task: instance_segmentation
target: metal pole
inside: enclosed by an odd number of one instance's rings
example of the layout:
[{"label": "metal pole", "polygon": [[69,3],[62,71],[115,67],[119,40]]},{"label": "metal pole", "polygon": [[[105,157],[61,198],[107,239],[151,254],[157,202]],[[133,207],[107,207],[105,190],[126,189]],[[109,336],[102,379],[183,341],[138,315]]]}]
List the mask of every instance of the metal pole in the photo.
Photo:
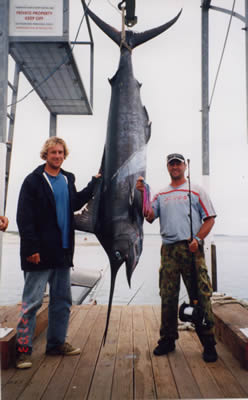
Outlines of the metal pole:
[{"label": "metal pole", "polygon": [[50,124],[49,137],[56,136],[57,134],[57,115],[52,113],[50,113]]},{"label": "metal pole", "polygon": [[[0,215],[4,214],[5,181],[6,171],[6,141],[7,119],[7,107],[8,85],[8,40],[9,6],[9,0],[0,0]],[[1,274],[2,254],[2,232],[0,235],[0,272]]]},{"label": "metal pole", "polygon": [[90,39],[90,100],[91,108],[93,108],[93,98],[94,80],[94,44],[93,37],[90,24],[89,18],[87,14],[87,13],[85,14],[87,26]]},{"label": "metal pole", "polygon": [[0,0],[0,94],[1,92],[0,99],[0,143],[6,142],[6,134],[7,122],[6,118],[7,114],[7,107],[8,73],[8,23],[9,19],[8,17],[9,11],[9,7],[8,0]]},{"label": "metal pole", "polygon": [[[201,45],[202,63],[201,67],[202,73],[202,164],[203,186],[207,192],[210,192],[210,167],[209,144],[209,11],[211,0],[202,0],[202,30],[201,34],[202,36]],[[209,269],[212,269],[211,260],[211,238],[209,234],[205,241],[204,247],[206,263]]]},{"label": "metal pole", "polygon": [[17,100],[19,81],[20,72],[20,68],[18,64],[15,64],[14,80],[13,85],[9,82],[8,83],[9,87],[12,89],[12,93],[11,108],[9,118],[10,118],[9,125],[7,144],[6,168],[6,177],[5,198],[5,210],[6,208],[7,199],[8,193],[9,179],[10,175],[11,159],[13,145],[14,133],[15,122],[16,114]]},{"label": "metal pole", "polygon": [[209,175],[210,168],[209,167],[209,9],[210,3],[204,2],[202,4],[202,44],[201,42],[202,50],[202,87],[202,172],[203,176],[205,175]]},{"label": "metal pole", "polygon": [[248,140],[248,0],[245,0],[245,38],[246,64],[246,120],[247,138],[247,142]]}]

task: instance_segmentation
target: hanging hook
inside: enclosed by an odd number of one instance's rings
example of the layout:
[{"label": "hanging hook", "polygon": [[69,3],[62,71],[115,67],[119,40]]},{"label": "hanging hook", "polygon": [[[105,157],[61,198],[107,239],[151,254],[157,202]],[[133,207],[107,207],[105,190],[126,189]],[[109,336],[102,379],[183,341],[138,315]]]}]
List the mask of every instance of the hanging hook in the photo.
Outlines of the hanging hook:
[{"label": "hanging hook", "polygon": [[[125,9],[126,13],[125,19],[125,23],[128,27],[132,27],[133,26],[137,23],[137,17],[133,14],[135,14],[135,0],[122,0],[118,5],[118,7],[120,10]],[[125,4],[123,7],[122,5],[125,3]]]}]

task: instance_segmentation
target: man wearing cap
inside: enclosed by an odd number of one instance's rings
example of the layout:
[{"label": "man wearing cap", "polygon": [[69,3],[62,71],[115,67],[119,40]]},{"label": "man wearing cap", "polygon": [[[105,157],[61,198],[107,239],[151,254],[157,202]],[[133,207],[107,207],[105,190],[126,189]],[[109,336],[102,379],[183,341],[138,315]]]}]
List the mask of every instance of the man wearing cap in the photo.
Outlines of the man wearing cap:
[{"label": "man wearing cap", "polygon": [[[157,346],[154,350],[154,355],[158,356],[167,354],[175,349],[175,341],[178,337],[178,305],[180,286],[180,274],[184,280],[191,302],[193,298],[192,277],[192,253],[194,253],[195,265],[197,276],[198,303],[204,313],[204,325],[196,326],[196,331],[204,348],[203,359],[207,362],[215,362],[218,357],[215,347],[214,328],[214,320],[210,300],[212,289],[205,262],[203,240],[209,233],[213,227],[216,214],[209,197],[201,187],[193,184],[190,191],[191,201],[193,240],[190,240],[191,234],[189,212],[189,186],[185,177],[186,165],[183,155],[176,153],[167,156],[167,168],[171,178],[170,184],[155,196],[149,210],[145,216],[146,220],[151,223],[158,217],[160,221],[160,233],[162,238],[161,257],[161,265],[159,273],[159,282],[161,301],[161,317],[160,338]],[[143,193],[144,189],[143,176],[137,180],[136,188]]]}]

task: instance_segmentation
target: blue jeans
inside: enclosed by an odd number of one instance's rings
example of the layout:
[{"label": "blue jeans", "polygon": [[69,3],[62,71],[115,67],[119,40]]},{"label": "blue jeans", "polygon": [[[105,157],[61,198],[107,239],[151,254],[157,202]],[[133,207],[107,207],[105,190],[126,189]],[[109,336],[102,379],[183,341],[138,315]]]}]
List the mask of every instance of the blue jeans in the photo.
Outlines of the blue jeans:
[{"label": "blue jeans", "polygon": [[32,339],[34,334],[36,323],[36,314],[43,302],[43,298],[47,283],[49,283],[50,288],[49,295],[48,323],[47,338],[47,351],[65,342],[70,314],[70,308],[72,304],[70,277],[70,268],[57,268],[40,271],[24,272],[24,276],[25,280],[20,317],[17,327],[17,351],[32,354]]}]

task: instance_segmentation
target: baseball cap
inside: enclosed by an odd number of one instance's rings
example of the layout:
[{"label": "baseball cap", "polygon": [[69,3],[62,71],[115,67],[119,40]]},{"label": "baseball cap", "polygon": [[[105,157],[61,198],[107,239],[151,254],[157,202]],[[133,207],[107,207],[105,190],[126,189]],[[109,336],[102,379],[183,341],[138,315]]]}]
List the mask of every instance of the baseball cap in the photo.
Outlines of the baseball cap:
[{"label": "baseball cap", "polygon": [[173,160],[178,160],[185,163],[185,159],[183,155],[176,153],[174,153],[167,156],[167,164]]}]

